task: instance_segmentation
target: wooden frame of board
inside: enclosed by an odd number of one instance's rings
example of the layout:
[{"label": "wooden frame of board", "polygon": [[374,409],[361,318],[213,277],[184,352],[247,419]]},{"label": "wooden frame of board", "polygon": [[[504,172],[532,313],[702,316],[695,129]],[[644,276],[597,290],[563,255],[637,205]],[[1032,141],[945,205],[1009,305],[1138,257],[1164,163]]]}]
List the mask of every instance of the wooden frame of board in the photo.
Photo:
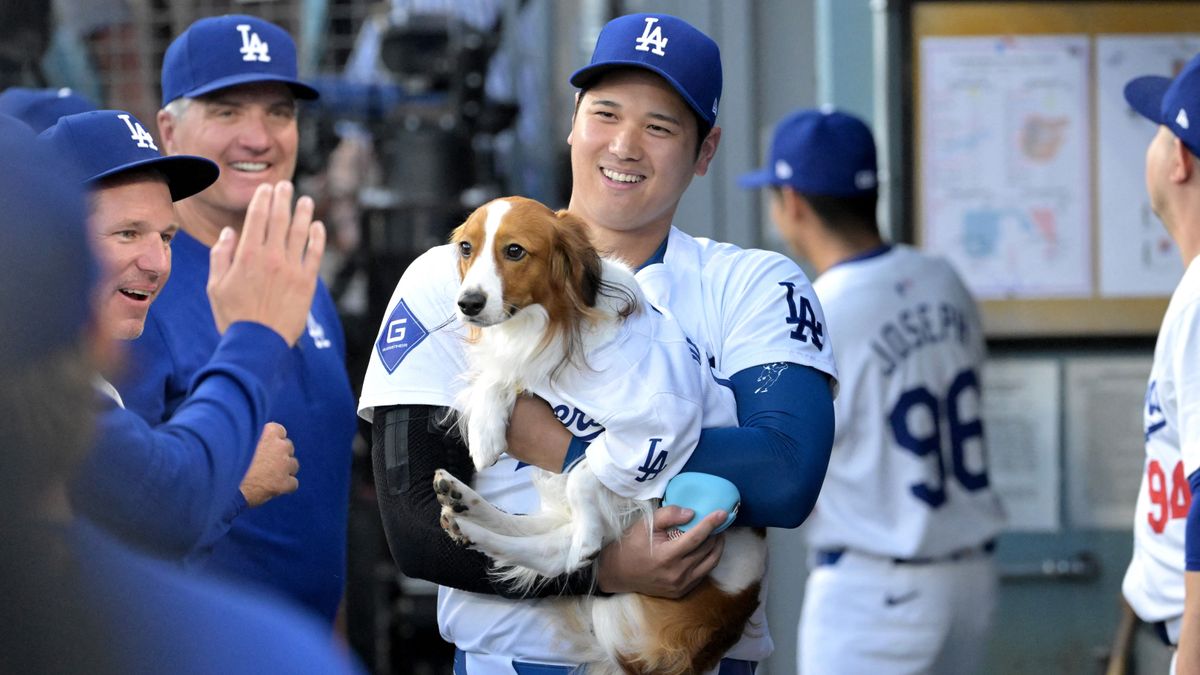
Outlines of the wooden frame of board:
[{"label": "wooden frame of board", "polygon": [[[887,16],[889,39],[887,91],[889,129],[895,130],[887,148],[893,191],[889,206],[895,239],[921,243],[919,146],[920,142],[920,66],[916,49],[925,36],[1029,36],[1067,34],[1094,36],[1111,33],[1134,34],[1200,33],[1200,4],[1183,0],[1142,1],[1028,0],[1019,2],[996,0],[906,0],[888,4]],[[990,338],[1145,336],[1156,334],[1169,298],[1165,295],[1150,297],[1099,297],[1098,292],[1098,189],[1096,142],[1096,124],[1092,125],[1090,143],[1093,151],[1090,172],[1092,247],[1092,296],[1079,298],[1029,298],[982,301],[985,330]],[[1096,111],[1094,87],[1089,86],[1091,111]],[[1095,63],[1088,68],[1094,82]]]}]

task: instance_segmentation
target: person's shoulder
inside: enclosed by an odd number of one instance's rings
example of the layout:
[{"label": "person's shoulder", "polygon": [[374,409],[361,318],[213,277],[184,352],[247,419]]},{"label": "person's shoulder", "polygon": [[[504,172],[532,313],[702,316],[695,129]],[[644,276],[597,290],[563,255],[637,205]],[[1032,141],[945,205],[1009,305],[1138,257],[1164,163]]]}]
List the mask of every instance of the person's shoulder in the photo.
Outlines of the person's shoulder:
[{"label": "person's shoulder", "polygon": [[701,237],[692,237],[688,235],[683,235],[693,242],[698,249],[703,260],[718,263],[735,263],[753,260],[772,261],[783,261],[793,264],[787,256],[771,250],[745,247],[732,243]]},{"label": "person's shoulder", "polygon": [[457,253],[455,247],[449,244],[444,244],[432,248],[424,252],[411,262],[402,275],[401,283],[406,287],[417,288],[445,284],[448,280],[458,284]]},{"label": "person's shoulder", "polygon": [[736,244],[704,238],[688,236],[696,247],[702,274],[707,279],[740,276],[750,278],[766,273],[804,276],[803,272],[795,262],[779,252],[755,248],[744,248]]}]

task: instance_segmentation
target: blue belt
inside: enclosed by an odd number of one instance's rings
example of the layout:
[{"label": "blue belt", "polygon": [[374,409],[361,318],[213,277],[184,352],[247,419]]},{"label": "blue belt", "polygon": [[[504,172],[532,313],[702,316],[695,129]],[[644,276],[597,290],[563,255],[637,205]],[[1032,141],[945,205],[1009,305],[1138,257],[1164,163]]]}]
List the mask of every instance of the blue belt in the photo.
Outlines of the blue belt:
[{"label": "blue belt", "polygon": [[[980,546],[962,549],[943,556],[908,558],[890,558],[891,562],[898,565],[921,565],[962,560],[981,553],[988,554],[994,552],[996,544],[993,538]],[[847,548],[834,548],[832,549],[821,549],[816,552],[816,566],[829,566],[836,565],[846,552]]]},{"label": "blue belt", "polygon": [[[517,675],[565,675],[573,672],[577,667],[535,663],[512,660],[512,666]],[[734,659],[723,659],[720,663],[718,675],[753,675],[756,669],[757,662]],[[454,675],[468,675],[466,663],[466,653],[456,648],[454,660]]]}]

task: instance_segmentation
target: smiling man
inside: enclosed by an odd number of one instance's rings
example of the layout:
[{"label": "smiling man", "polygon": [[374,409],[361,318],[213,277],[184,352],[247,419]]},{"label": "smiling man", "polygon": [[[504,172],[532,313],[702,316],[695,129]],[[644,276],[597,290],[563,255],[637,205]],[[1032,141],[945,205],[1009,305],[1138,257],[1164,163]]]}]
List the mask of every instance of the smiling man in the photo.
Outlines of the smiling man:
[{"label": "smiling man", "polygon": [[[132,346],[138,368],[120,388],[128,406],[152,425],[177,417],[195,375],[218,347],[219,337],[204,287],[210,270],[210,251],[225,228],[240,230],[253,196],[262,184],[291,179],[296,166],[298,146],[296,98],[315,99],[318,92],[297,79],[295,44],[281,27],[251,16],[229,15],[198,20],[172,42],[164,56],[162,76],[163,108],[158,115],[159,130],[166,153],[200,155],[218,164],[222,175],[211,188],[174,205],[181,230],[173,243],[175,275],[155,305],[144,333]],[[306,478],[297,492],[240,515],[203,565],[208,570],[262,584],[294,600],[332,623],[343,593],[351,445],[356,428],[353,396],[344,364],[344,338],[331,296],[320,281],[307,315],[307,329],[286,357],[269,419],[283,425],[294,444],[296,457],[304,468]]]},{"label": "smiling man", "polygon": [[[296,489],[296,465],[289,440],[266,420],[274,381],[288,350],[304,330],[323,243],[323,227],[315,224],[307,257],[302,254],[310,237],[311,201],[304,200],[290,220],[291,185],[283,184],[256,196],[257,209],[245,227],[260,233],[275,227],[274,246],[253,237],[238,252],[253,259],[253,264],[229,261],[235,238],[227,234],[215,255],[220,265],[212,280],[211,297],[220,319],[221,347],[200,371],[181,409],[186,411],[168,423],[152,426],[123,408],[121,396],[108,381],[97,380],[104,402],[96,444],[69,490],[73,506],[84,519],[118,536],[125,544],[178,561],[222,537],[239,511]],[[94,293],[99,346],[133,340],[142,334],[151,304],[164,288],[171,271],[171,243],[178,230],[171,202],[192,196],[210,186],[219,174],[213,162],[194,156],[163,157],[141,123],[128,112],[101,110],[62,117],[39,138],[51,154],[77,168],[89,197],[89,234],[104,271]],[[290,229],[293,251],[268,269],[267,262],[285,240]]]},{"label": "smiling man", "polygon": [[[572,172],[570,211],[583,219],[592,242],[608,254],[638,266],[637,280],[652,305],[675,317],[715,376],[727,381],[736,398],[739,427],[704,429],[684,471],[714,474],[734,482],[741,496],[736,523],[747,527],[797,527],[811,511],[825,473],[833,437],[833,393],[837,373],[821,306],[802,270],[783,256],[690,236],[672,224],[680,201],[692,180],[707,173],[722,134],[716,118],[723,79],[718,45],[684,20],[664,14],[634,14],[615,18],[600,33],[590,62],[569,80],[579,90],[569,138]],[[373,457],[381,514],[392,551],[404,574],[440,583],[438,617],[442,635],[457,645],[456,674],[574,673],[580,655],[547,635],[556,618],[547,602],[531,598],[493,574],[481,553],[456,546],[441,529],[431,473],[442,466],[461,477],[470,474],[462,441],[437,429],[462,386],[464,330],[452,320],[458,283],[453,246],[432,248],[409,267],[392,297],[364,383],[359,412],[373,423]],[[727,517],[723,510],[704,514],[672,504],[656,511],[650,532],[643,521],[601,552],[592,570],[544,585],[540,595],[635,592],[674,599],[688,592],[717,564],[722,552],[722,536],[708,537]],[[564,402],[520,399],[508,426],[508,456],[476,474],[474,484],[482,496],[509,513],[529,513],[538,507],[527,464],[553,471],[568,470],[604,430],[594,421],[607,411],[579,410]],[[749,675],[773,649],[762,604],[744,636],[719,665],[720,675]],[[653,445],[643,466],[652,467],[678,449]],[[699,522],[676,538],[667,532],[694,519]]]}]

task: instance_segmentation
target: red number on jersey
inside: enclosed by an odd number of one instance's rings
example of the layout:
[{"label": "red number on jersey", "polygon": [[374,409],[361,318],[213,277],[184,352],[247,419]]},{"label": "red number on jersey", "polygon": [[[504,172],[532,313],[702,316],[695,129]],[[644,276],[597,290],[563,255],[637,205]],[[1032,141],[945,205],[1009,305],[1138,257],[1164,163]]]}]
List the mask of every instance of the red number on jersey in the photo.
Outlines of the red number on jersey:
[{"label": "red number on jersey", "polygon": [[1191,505],[1191,493],[1184,471],[1182,462],[1176,462],[1169,485],[1164,470],[1157,460],[1152,460],[1147,467],[1147,483],[1150,500],[1157,509],[1152,508],[1146,515],[1153,531],[1159,534],[1163,532],[1169,520],[1182,518],[1186,518]]}]

